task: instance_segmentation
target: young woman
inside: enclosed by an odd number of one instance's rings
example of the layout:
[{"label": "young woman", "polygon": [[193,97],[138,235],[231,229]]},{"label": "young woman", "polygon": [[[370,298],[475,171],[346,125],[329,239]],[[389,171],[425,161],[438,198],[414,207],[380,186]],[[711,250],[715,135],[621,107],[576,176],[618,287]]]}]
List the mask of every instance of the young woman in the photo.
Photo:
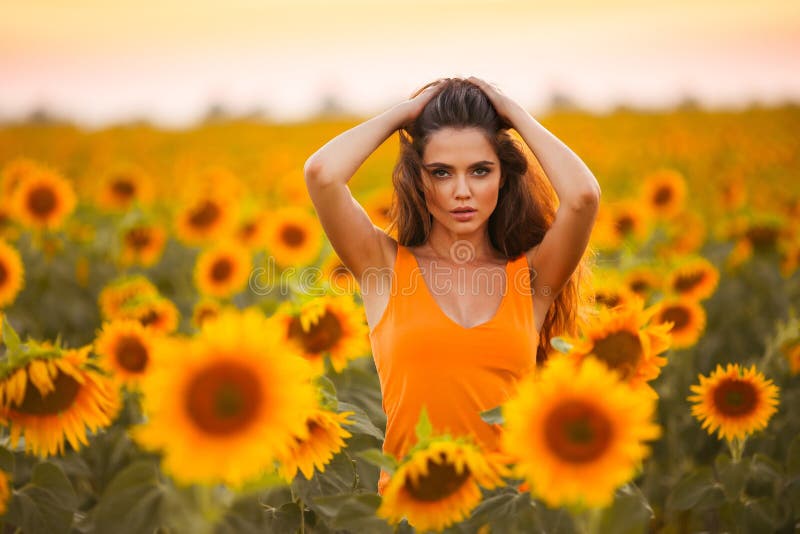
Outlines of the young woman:
[{"label": "young woman", "polygon": [[[416,439],[414,429],[424,406],[435,431],[472,436],[486,449],[498,450],[501,427],[483,422],[480,412],[500,405],[512,395],[515,383],[546,357],[550,337],[566,331],[573,333],[583,258],[598,209],[600,187],[589,169],[570,149],[538,123],[519,105],[492,85],[473,77],[440,79],[423,87],[411,98],[332,139],[309,158],[305,166],[305,181],[323,228],[338,256],[359,282],[387,418],[384,451],[401,458]],[[347,182],[373,151],[399,129],[401,152],[393,173],[394,194],[389,233],[374,225],[347,188]],[[535,154],[558,198],[557,212],[548,185],[528,171],[527,158],[507,129],[514,128]],[[381,493],[390,476],[382,471],[377,490]]]}]

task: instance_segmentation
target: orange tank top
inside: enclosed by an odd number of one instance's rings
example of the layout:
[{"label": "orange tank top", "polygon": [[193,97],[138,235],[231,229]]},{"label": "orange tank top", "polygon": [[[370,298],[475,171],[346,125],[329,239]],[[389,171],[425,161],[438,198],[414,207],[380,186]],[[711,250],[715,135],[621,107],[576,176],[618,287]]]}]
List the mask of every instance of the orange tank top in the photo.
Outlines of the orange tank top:
[{"label": "orange tank top", "polygon": [[[505,288],[499,308],[492,319],[469,328],[459,325],[442,311],[427,286],[416,258],[407,247],[399,245],[393,270],[391,293],[384,313],[369,335],[382,393],[382,405],[387,421],[383,451],[400,459],[416,441],[415,427],[424,404],[435,432],[447,432],[453,436],[472,435],[486,450],[498,450],[502,427],[484,422],[479,413],[500,405],[511,396],[518,380],[535,368],[539,336],[535,328],[528,266],[525,254],[505,264]],[[381,469],[378,491],[381,495],[389,479],[389,474]]]}]

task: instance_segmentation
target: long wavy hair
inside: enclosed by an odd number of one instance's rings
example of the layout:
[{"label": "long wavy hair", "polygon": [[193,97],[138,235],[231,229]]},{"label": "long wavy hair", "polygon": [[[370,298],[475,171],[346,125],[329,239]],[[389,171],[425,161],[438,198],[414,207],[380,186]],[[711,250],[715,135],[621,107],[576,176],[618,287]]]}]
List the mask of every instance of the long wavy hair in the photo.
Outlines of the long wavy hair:
[{"label": "long wavy hair", "polygon": [[[500,162],[502,176],[497,205],[488,221],[488,233],[492,246],[510,259],[515,259],[531,248],[540,243],[555,218],[556,196],[548,181],[529,165],[528,158],[520,144],[508,131],[512,126],[499,115],[484,92],[477,86],[462,78],[444,78],[429,83],[415,92],[414,97],[431,85],[443,83],[443,88],[431,99],[417,118],[399,129],[400,153],[392,175],[394,191],[389,217],[391,221],[387,229],[390,233],[396,229],[398,242],[405,246],[416,246],[426,243],[431,232],[433,217],[426,205],[422,172],[422,154],[432,134],[443,128],[477,128],[483,131],[494,149]],[[589,254],[585,254],[572,276],[557,296],[543,323],[537,351],[537,363],[544,363],[552,349],[549,342],[552,337],[563,335],[577,336],[577,325],[586,300],[582,288],[589,275]]]}]

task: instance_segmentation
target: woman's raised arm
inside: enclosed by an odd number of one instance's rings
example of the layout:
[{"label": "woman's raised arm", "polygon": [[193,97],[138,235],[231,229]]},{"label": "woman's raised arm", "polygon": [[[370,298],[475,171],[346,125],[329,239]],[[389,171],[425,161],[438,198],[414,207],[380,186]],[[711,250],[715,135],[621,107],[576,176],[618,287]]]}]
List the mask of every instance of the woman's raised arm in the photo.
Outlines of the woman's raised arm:
[{"label": "woman's raised arm", "polygon": [[331,140],[309,157],[304,166],[304,177],[311,198],[324,231],[340,259],[359,281],[367,268],[390,266],[387,253],[390,247],[391,238],[371,222],[366,212],[353,197],[346,184],[370,154],[396,130],[416,117],[438,89],[435,85],[427,88],[413,98],[398,104],[384,112],[344,132]]},{"label": "woman's raised arm", "polygon": [[492,85],[480,79],[472,77],[468,80],[481,88],[490,100],[498,113],[517,130],[541,164],[558,197],[559,204],[555,219],[540,243],[527,252],[528,261],[535,271],[535,278],[533,282],[534,298],[547,309],[569,279],[584,254],[596,219],[601,191],[597,180],[582,160],[560,140],[540,124],[521,106],[505,95]]}]

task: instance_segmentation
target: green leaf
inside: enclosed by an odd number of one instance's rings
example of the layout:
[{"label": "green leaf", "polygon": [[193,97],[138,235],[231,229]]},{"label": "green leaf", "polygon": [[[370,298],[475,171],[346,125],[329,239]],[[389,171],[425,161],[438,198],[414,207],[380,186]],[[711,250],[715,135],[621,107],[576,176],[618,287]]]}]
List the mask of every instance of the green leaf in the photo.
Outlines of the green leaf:
[{"label": "green leaf", "polygon": [[423,404],[415,430],[418,442],[419,443],[424,442],[430,438],[433,432],[433,428],[428,416],[426,407]]},{"label": "green leaf", "polygon": [[376,512],[381,503],[381,497],[375,493],[363,493],[361,494],[348,494],[328,495],[315,498],[314,503],[314,509],[327,519],[327,523],[334,529],[343,529],[354,532],[366,532],[380,534],[394,531],[386,522],[376,516]]},{"label": "green leaf", "polygon": [[567,354],[572,350],[573,346],[569,343],[562,337],[557,337],[550,338],[550,343],[553,348],[562,353]]},{"label": "green leaf", "polygon": [[166,490],[158,479],[158,467],[151,461],[141,460],[133,463],[118,473],[107,486],[94,510],[95,525],[98,532],[114,532],[118,534],[134,534],[142,532],[152,532],[162,525],[161,515]]},{"label": "green leaf", "polygon": [[783,465],[776,461],[772,458],[762,453],[755,453],[750,464],[750,471],[754,479],[767,482],[771,484],[783,477]]},{"label": "green leaf", "polygon": [[34,466],[31,481],[20,489],[13,492],[13,496],[9,504],[6,519],[10,523],[20,528],[24,532],[44,532],[56,534],[70,532],[78,501],[73,487],[61,469],[52,463],[45,462]]},{"label": "green leaf", "polygon": [[297,503],[293,502],[289,502],[284,504],[279,508],[268,511],[267,522],[268,527],[265,532],[286,533],[292,533],[297,532],[301,524],[300,509]]},{"label": "green leaf", "polygon": [[631,483],[623,486],[616,491],[614,500],[611,506],[603,511],[600,522],[599,532],[610,532],[622,534],[635,534],[645,532],[648,524],[654,513],[645,496],[638,487]]},{"label": "green leaf", "polygon": [[729,502],[737,501],[741,496],[748,479],[751,467],[749,458],[744,458],[738,462],[733,462],[731,458],[728,454],[719,454],[715,460],[715,467],[717,478],[721,484],[726,497]]},{"label": "green leaf", "polygon": [[364,410],[357,406],[346,402],[339,402],[339,412],[351,411],[355,413],[347,418],[355,422],[350,425],[344,425],[342,426],[352,434],[364,434],[374,437],[380,441],[384,441],[384,432],[374,425]]},{"label": "green leaf", "polygon": [[0,447],[0,470],[10,474],[14,472],[15,459],[13,453],[4,447]]},{"label": "green leaf", "polygon": [[536,507],[528,492],[519,493],[514,488],[506,486],[492,491],[485,495],[482,501],[473,511],[468,521],[470,528],[477,529],[483,525],[489,523],[492,534],[515,534],[525,532],[551,532],[542,525],[536,512]]},{"label": "green leaf", "polygon": [[367,449],[357,453],[357,455],[369,463],[379,467],[391,474],[395,472],[398,466],[397,460],[393,457],[384,453],[377,449]]},{"label": "green leaf", "polygon": [[502,412],[502,405],[501,405],[491,409],[481,412],[480,413],[481,418],[486,422],[490,424],[504,424],[504,418]]},{"label": "green leaf", "polygon": [[356,487],[358,479],[354,463],[344,450],[335,455],[325,467],[325,471],[321,473],[316,470],[311,480],[307,480],[303,475],[296,476],[291,485],[292,490],[311,506],[314,498],[323,495],[351,492]]},{"label": "green leaf", "polygon": [[666,504],[667,509],[674,510],[688,510],[694,507],[709,494],[713,492],[719,492],[710,467],[703,466],[687,474],[677,483],[670,493],[667,499]]},{"label": "green leaf", "polygon": [[17,333],[13,328],[10,323],[7,316],[6,316],[0,320],[2,323],[2,340],[7,349],[7,354],[13,355],[19,353],[21,349],[20,348],[21,342]]},{"label": "green leaf", "polygon": [[335,386],[331,380],[324,375],[317,377],[316,382],[320,396],[320,404],[322,408],[336,412],[338,408],[338,400]]}]

